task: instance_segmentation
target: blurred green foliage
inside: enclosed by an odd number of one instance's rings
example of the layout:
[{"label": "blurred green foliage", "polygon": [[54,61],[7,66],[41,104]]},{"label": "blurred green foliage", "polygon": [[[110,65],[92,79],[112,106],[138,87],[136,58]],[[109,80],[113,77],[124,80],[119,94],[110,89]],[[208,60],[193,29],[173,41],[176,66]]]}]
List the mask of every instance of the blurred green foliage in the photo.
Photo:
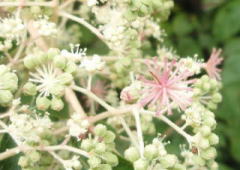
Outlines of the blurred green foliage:
[{"label": "blurred green foliage", "polygon": [[164,26],[168,35],[166,45],[170,47],[173,46],[177,53],[183,56],[192,56],[197,53],[201,57],[207,59],[213,47],[222,48],[223,50],[224,62],[222,68],[223,87],[222,91],[223,97],[223,101],[219,106],[219,108],[216,113],[218,124],[217,132],[220,137],[220,144],[218,147],[218,161],[220,164],[220,170],[235,170],[240,169],[240,88],[240,0],[175,0],[175,7],[170,19]]}]

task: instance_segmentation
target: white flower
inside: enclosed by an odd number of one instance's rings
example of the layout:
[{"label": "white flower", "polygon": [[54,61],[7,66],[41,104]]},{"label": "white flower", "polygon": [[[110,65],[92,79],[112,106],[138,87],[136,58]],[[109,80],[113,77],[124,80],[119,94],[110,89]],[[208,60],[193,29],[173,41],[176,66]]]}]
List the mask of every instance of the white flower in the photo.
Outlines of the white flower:
[{"label": "white flower", "polygon": [[96,0],[88,0],[87,2],[88,6],[92,6],[97,5],[98,1]]},{"label": "white flower", "polygon": [[48,21],[48,17],[43,17],[45,18],[42,18],[38,20],[33,22],[33,26],[38,30],[38,34],[44,36],[55,36],[57,33],[57,28],[55,23]]},{"label": "white flower", "polygon": [[102,61],[100,56],[96,55],[94,55],[93,58],[89,59],[90,58],[84,58],[81,63],[80,67],[84,68],[86,71],[91,72],[103,69],[103,68],[105,64],[106,63]]},{"label": "white flower", "polygon": [[61,53],[61,55],[75,62],[80,61],[82,57],[86,56],[86,48],[80,48],[80,44],[75,44],[77,45],[70,44],[71,51],[70,52],[66,50],[62,50]]},{"label": "white flower", "polygon": [[77,138],[78,140],[79,135],[86,133],[89,126],[89,122],[86,120],[82,118],[80,114],[75,113],[70,117],[72,118],[68,120],[67,125],[69,129],[69,135]]},{"label": "white flower", "polygon": [[181,68],[181,72],[182,70],[183,72],[187,70],[195,74],[199,74],[201,70],[202,63],[201,62],[196,60],[196,57],[194,58],[187,57],[187,58],[180,59],[180,62],[182,66]]}]

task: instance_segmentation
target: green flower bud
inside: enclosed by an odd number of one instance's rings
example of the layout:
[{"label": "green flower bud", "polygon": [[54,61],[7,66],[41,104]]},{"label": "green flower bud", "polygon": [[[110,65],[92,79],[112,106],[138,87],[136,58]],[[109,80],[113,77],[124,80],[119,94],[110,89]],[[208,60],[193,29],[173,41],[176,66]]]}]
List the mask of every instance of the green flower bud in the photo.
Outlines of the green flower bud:
[{"label": "green flower bud", "polygon": [[219,168],[219,167],[217,163],[218,162],[212,161],[210,161],[209,164],[209,168],[212,170],[218,170]]},{"label": "green flower bud", "polygon": [[0,65],[0,76],[4,75],[5,73],[10,72],[10,68],[4,65]]},{"label": "green flower bud", "polygon": [[63,109],[64,105],[63,101],[61,99],[57,98],[53,98],[51,101],[51,109],[57,111],[59,111]]},{"label": "green flower bud", "polygon": [[29,162],[28,158],[26,156],[22,156],[19,158],[18,165],[21,166],[23,168],[28,166]]},{"label": "green flower bud", "polygon": [[209,147],[210,145],[208,139],[202,138],[199,140],[199,147],[203,149],[205,149]]},{"label": "green flower bud", "polygon": [[107,130],[106,126],[102,124],[98,124],[94,129],[94,133],[95,135],[100,136],[102,137],[106,134]]},{"label": "green flower bud", "polygon": [[74,74],[77,70],[78,69],[77,66],[74,62],[69,61],[66,66],[65,71],[72,74],[73,72]]},{"label": "green flower bud", "polygon": [[205,91],[209,91],[210,87],[211,87],[209,82],[204,82],[203,87],[204,92]]},{"label": "green flower bud", "polygon": [[96,146],[95,151],[98,153],[102,153],[106,151],[106,144],[104,143],[97,143]]},{"label": "green flower bud", "polygon": [[29,69],[33,69],[36,65],[35,60],[34,62],[34,57],[30,56],[32,57],[28,57],[24,58],[24,66]]},{"label": "green flower bud", "polygon": [[[181,164],[176,164],[173,169],[176,170],[186,170],[186,166],[185,166]],[[157,170],[157,169],[156,168],[156,170]]]},{"label": "green flower bud", "polygon": [[213,117],[209,117],[205,119],[204,118],[203,124],[212,128],[213,130],[216,126],[216,121]]},{"label": "green flower bud", "polygon": [[64,56],[59,55],[59,56],[54,57],[53,62],[55,66],[61,69],[64,69],[66,65],[67,60],[66,59]]},{"label": "green flower bud", "polygon": [[174,155],[168,154],[166,155],[160,159],[160,162],[164,168],[169,168],[175,166],[175,165],[178,161],[176,156]]},{"label": "green flower bud", "polygon": [[95,168],[99,166],[101,163],[101,159],[95,156],[93,156],[88,159],[88,163],[91,168]]},{"label": "green flower bud", "polygon": [[212,99],[214,103],[220,103],[222,100],[222,95],[219,93],[215,93],[214,95],[213,93]]},{"label": "green flower bud", "polygon": [[147,164],[149,164],[147,160],[143,159],[140,159],[134,162],[134,170],[147,170],[147,169],[149,165]]},{"label": "green flower bud", "polygon": [[210,145],[215,145],[219,143],[219,138],[216,134],[212,133],[211,133],[208,138]]},{"label": "green flower bud", "polygon": [[59,49],[55,48],[50,48],[47,53],[49,61],[50,60],[52,60],[55,56],[59,55],[60,52]]},{"label": "green flower bud", "polygon": [[31,151],[33,152],[28,153],[28,156],[33,163],[34,161],[34,163],[39,161],[40,160],[40,156],[39,152],[35,151]]},{"label": "green flower bud", "polygon": [[64,150],[60,150],[58,153],[60,157],[64,159],[68,159],[70,157],[70,153],[68,151]]},{"label": "green flower bud", "polygon": [[205,164],[205,160],[200,157],[200,156],[195,155],[194,154],[193,159],[194,164],[201,166],[204,166]]},{"label": "green flower bud", "polygon": [[89,152],[94,146],[92,140],[88,139],[83,139],[85,140],[82,140],[81,144],[81,148],[86,151]]},{"label": "green flower bud", "polygon": [[158,149],[155,145],[151,144],[149,145],[147,145],[144,149],[144,156],[149,160],[151,160],[157,157],[158,155]]},{"label": "green flower bud", "polygon": [[113,132],[109,131],[107,131],[104,136],[104,142],[108,143],[112,143],[113,142],[115,138],[115,134]]},{"label": "green flower bud", "polygon": [[206,126],[202,126],[199,131],[200,131],[200,133],[204,136],[208,136],[211,132],[211,128],[210,127],[205,125]]},{"label": "green flower bud", "polygon": [[110,152],[106,152],[101,155],[103,159],[108,163],[106,164],[110,164],[113,168],[114,167],[118,165],[118,160],[117,156]]},{"label": "green flower bud", "polygon": [[58,79],[62,85],[67,85],[67,86],[71,84],[73,80],[73,76],[69,73],[64,73],[60,75],[59,75]]},{"label": "green flower bud", "polygon": [[50,93],[58,97],[62,97],[64,95],[65,91],[65,87],[63,85],[59,84],[56,85],[50,89]]},{"label": "green flower bud", "polygon": [[0,90],[0,105],[5,106],[7,105],[12,101],[13,97],[12,93],[8,90]]},{"label": "green flower bud", "polygon": [[97,167],[92,169],[93,170],[112,170],[112,167],[110,165],[106,164],[101,164]]},{"label": "green flower bud", "polygon": [[5,73],[1,78],[3,82],[2,85],[3,86],[5,90],[10,90],[12,92],[16,91],[16,90],[18,86],[18,78],[16,74],[15,73],[7,72],[9,73]]},{"label": "green flower bud", "polygon": [[201,77],[201,80],[204,82],[209,82],[210,79],[209,78],[207,75],[205,75]]},{"label": "green flower bud", "polygon": [[23,93],[26,95],[32,96],[36,95],[37,91],[37,89],[36,85],[30,82],[26,83],[23,87]]},{"label": "green flower bud", "polygon": [[138,149],[134,147],[132,147],[128,148],[126,151],[125,149],[124,156],[125,158],[130,161],[133,162],[139,159],[140,157],[140,155]]},{"label": "green flower bud", "polygon": [[36,105],[39,110],[43,110],[44,111],[48,109],[51,103],[51,102],[48,98],[44,97],[37,97],[36,101]]},{"label": "green flower bud", "polygon": [[215,159],[215,158],[217,154],[216,149],[212,147],[210,147],[204,150],[202,150],[201,154],[200,152],[201,157],[207,160]]}]

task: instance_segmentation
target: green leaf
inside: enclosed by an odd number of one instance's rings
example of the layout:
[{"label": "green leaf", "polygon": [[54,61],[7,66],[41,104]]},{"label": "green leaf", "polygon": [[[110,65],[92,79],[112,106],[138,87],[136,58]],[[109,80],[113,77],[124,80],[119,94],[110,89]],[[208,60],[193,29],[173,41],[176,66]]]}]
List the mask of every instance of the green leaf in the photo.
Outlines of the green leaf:
[{"label": "green leaf", "polygon": [[214,36],[215,36],[217,40],[222,41],[227,39],[234,35],[238,32],[240,31],[240,24],[239,20],[240,12],[240,1],[238,0],[234,0],[236,1],[231,1],[224,7],[219,10],[214,20],[213,30]]}]

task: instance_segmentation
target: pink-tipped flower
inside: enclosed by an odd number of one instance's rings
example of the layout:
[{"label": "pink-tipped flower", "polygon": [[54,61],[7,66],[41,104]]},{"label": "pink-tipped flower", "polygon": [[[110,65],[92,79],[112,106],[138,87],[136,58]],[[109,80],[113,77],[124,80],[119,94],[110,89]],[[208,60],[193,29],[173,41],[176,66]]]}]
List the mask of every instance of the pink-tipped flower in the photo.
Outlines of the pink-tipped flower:
[{"label": "pink-tipped flower", "polygon": [[217,80],[221,80],[220,74],[221,70],[222,69],[217,68],[218,65],[222,63],[223,59],[224,58],[220,58],[220,55],[222,51],[221,49],[217,49],[213,48],[212,52],[208,61],[207,60],[207,64],[206,62],[203,67],[204,67],[204,68],[207,72],[209,76],[209,77],[213,78]]},{"label": "pink-tipped flower", "polygon": [[157,63],[157,60],[147,61],[147,65],[152,78],[151,80],[145,79],[144,77],[140,77],[140,79],[143,83],[145,87],[143,91],[143,96],[139,103],[143,106],[148,104],[151,106],[156,106],[157,112],[158,115],[163,113],[167,111],[169,115],[172,113],[172,109],[176,107],[185,110],[192,102],[191,98],[192,96],[192,90],[189,86],[194,80],[186,80],[193,74],[187,70],[183,71],[180,69],[181,65],[175,61],[170,62],[166,59],[161,63]]}]

